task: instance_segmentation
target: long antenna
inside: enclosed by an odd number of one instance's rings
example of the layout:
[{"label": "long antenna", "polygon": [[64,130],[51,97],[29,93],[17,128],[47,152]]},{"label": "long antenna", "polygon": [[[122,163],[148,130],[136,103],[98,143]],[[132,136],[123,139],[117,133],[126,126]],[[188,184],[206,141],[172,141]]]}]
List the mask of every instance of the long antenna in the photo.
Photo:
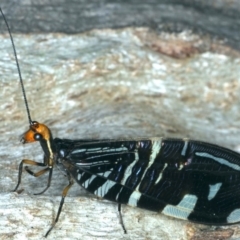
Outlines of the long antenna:
[{"label": "long antenna", "polygon": [[3,13],[2,9],[0,7],[0,11],[2,15],[8,30],[12,44],[13,49],[15,57],[15,59],[17,66],[20,82],[22,91],[25,104],[28,117],[29,123],[31,126],[32,122],[31,117],[26,95],[24,86],[23,81],[21,74],[20,67],[19,65],[16,51],[13,39],[10,29],[4,14]]}]

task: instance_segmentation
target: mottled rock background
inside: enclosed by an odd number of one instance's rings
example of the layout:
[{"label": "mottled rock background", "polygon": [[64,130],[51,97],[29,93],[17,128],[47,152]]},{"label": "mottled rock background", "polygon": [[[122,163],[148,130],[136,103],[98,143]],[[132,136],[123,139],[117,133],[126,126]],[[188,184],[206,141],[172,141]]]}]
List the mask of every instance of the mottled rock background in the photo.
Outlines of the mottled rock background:
[{"label": "mottled rock background", "polygon": [[[196,1],[185,0],[179,1],[146,1],[140,4],[136,1],[35,1],[10,1],[2,0],[0,4],[7,18],[14,37],[32,117],[35,120],[46,123],[52,130],[54,136],[65,138],[127,138],[159,136],[170,137],[186,137],[218,144],[240,152],[240,112],[240,70],[239,66],[240,30],[240,2],[236,0]],[[38,144],[22,146],[19,140],[20,135],[28,128],[28,123],[19,83],[10,40],[1,17],[0,20],[0,93],[0,234],[2,239],[41,239],[50,225],[56,214],[62,190],[68,180],[56,169],[51,187],[47,192],[39,196],[32,195],[41,191],[46,185],[46,175],[36,179],[24,173],[21,188],[25,190],[20,194],[10,192],[16,186],[18,163],[24,158],[42,160],[42,152]],[[238,239],[240,230],[237,225],[219,228],[194,224],[169,218],[159,214],[123,206],[123,215],[128,234],[124,235],[120,226],[116,205],[106,201],[99,200],[88,194],[75,184],[66,200],[60,220],[48,239],[143,239]]]}]

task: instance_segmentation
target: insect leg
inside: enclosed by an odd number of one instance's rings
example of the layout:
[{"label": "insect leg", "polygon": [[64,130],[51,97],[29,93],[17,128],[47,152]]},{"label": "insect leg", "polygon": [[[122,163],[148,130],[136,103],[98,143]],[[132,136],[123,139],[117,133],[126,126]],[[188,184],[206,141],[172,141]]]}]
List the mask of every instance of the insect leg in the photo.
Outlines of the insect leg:
[{"label": "insect leg", "polygon": [[41,170],[40,171],[35,173],[31,170],[27,167],[29,166],[25,166],[25,168],[24,169],[31,175],[35,177],[38,177],[42,175],[48,171],[49,171],[49,167],[46,168]]},{"label": "insect leg", "polygon": [[36,174],[40,173],[41,174],[35,177],[37,177],[48,171],[49,171],[49,173],[48,182],[46,188],[41,192],[33,194],[35,195],[39,195],[43,193],[50,187],[51,183],[53,168],[51,167],[47,167],[49,168],[46,168],[42,170],[37,173]]},{"label": "insect leg", "polygon": [[14,190],[13,189],[14,193],[18,188],[21,182],[21,178],[23,169],[23,164],[25,164],[39,166],[43,167],[47,165],[45,163],[41,163],[26,159],[24,159],[24,161],[23,159],[19,165],[18,177],[18,181],[16,186]]},{"label": "insect leg", "polygon": [[45,235],[44,237],[47,237],[58,221],[59,219],[60,213],[61,213],[65,198],[69,190],[74,183],[73,179],[72,178],[69,173],[67,173],[68,175],[69,184],[65,187],[62,193],[62,196],[60,204],[58,210],[57,215],[52,225]]},{"label": "insect leg", "polygon": [[127,233],[126,229],[124,225],[121,211],[121,204],[118,204],[118,210],[120,219],[120,223],[123,229],[125,235]]},{"label": "insect leg", "polygon": [[[26,167],[24,169],[31,175],[35,177],[38,177],[42,175],[46,172],[49,171],[50,167],[48,167],[39,171],[39,172],[34,173],[33,171],[28,168],[28,166],[24,166]],[[49,159],[48,159],[44,157],[44,161],[43,165],[40,166],[49,166]],[[35,161],[34,163],[36,163]]]}]

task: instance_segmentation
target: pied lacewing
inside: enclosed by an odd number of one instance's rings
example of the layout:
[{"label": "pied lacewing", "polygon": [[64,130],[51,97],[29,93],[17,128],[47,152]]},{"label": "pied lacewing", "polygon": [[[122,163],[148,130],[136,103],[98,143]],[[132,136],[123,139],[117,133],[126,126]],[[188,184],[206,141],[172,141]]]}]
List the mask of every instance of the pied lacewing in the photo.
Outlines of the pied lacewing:
[{"label": "pied lacewing", "polygon": [[48,126],[31,119],[30,113],[19,66],[16,51],[9,27],[1,9],[0,9],[9,32],[12,43],[17,66],[24,100],[29,122],[29,130],[23,134],[22,143],[39,142],[44,153],[44,162],[38,162],[31,160],[22,160],[19,166],[18,181],[14,191],[20,186],[23,169],[23,165],[30,165],[44,167],[40,171],[34,172],[25,166],[25,170],[36,178],[44,174],[48,174],[48,182],[46,188],[37,194],[43,194],[50,186],[54,166],[58,165],[67,175],[69,183],[63,190],[61,200],[55,221],[45,235],[46,237],[58,221],[68,191],[75,181],[88,191],[99,197],[118,203],[121,225],[126,233],[121,214],[121,204],[127,204],[132,206],[163,213],[169,216],[204,224],[221,225],[233,224],[240,222],[240,154],[222,147],[204,142],[184,139],[155,138],[120,140],[107,139],[99,140],[75,140],[54,138]]}]

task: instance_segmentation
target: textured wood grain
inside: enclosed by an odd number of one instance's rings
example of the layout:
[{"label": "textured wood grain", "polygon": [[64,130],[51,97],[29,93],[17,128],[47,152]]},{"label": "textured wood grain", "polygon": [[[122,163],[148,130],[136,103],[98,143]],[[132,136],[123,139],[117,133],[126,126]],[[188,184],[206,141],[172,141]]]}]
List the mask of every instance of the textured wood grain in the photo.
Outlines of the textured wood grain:
[{"label": "textured wood grain", "polygon": [[[74,34],[95,29],[113,28],[134,27],[147,27],[156,31],[179,32],[185,30],[189,30],[199,34],[206,34],[225,41],[230,45],[240,49],[240,41],[239,43],[240,34],[239,30],[240,26],[240,17],[239,12],[240,8],[240,4],[239,0],[214,0],[216,1],[200,0],[195,1],[189,0],[154,0],[141,2],[133,0],[107,0],[95,1],[83,0],[79,1],[73,0],[53,0],[49,1],[43,0],[23,0],[19,1],[9,0],[1,0],[1,5],[6,15],[11,22],[11,27],[14,32],[27,33],[48,33],[57,32]],[[4,24],[0,23],[0,31],[5,29]]]}]

